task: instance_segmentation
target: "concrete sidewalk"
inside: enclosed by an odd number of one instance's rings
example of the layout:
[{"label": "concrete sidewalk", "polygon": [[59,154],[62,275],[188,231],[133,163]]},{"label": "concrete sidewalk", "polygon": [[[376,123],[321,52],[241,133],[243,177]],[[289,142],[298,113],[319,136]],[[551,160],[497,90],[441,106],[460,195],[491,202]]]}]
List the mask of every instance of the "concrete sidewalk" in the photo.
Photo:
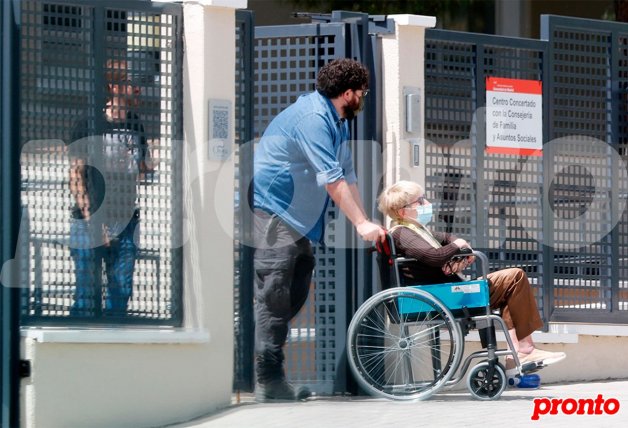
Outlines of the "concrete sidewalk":
[{"label": "concrete sidewalk", "polygon": [[[426,401],[411,403],[396,402],[368,397],[324,397],[312,399],[306,402],[282,404],[256,404],[251,395],[243,396],[241,402],[219,412],[188,422],[169,426],[169,428],[258,427],[341,427],[345,428],[356,427],[419,427],[423,426],[440,427],[524,427],[531,426],[575,428],[580,426],[603,427],[628,427],[628,380],[603,382],[545,385],[536,390],[508,388],[498,401],[480,401],[473,399],[466,390],[438,394]],[[558,415],[540,415],[538,420],[530,420],[536,408],[534,398],[541,398],[569,400],[564,409],[568,414],[579,399],[605,400],[607,410],[615,414],[588,415],[564,414],[562,404],[558,403]],[[537,402],[540,410],[550,401]],[[601,404],[599,408],[603,413],[605,405]]]}]

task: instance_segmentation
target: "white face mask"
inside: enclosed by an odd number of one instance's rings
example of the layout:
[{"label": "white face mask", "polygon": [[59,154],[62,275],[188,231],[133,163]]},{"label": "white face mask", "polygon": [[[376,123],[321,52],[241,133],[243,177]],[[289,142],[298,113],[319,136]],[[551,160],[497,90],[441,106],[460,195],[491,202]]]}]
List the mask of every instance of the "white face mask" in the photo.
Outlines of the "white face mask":
[{"label": "white face mask", "polygon": [[431,222],[433,214],[432,204],[425,205],[417,206],[416,210],[417,212],[415,220],[421,224],[426,225]]}]

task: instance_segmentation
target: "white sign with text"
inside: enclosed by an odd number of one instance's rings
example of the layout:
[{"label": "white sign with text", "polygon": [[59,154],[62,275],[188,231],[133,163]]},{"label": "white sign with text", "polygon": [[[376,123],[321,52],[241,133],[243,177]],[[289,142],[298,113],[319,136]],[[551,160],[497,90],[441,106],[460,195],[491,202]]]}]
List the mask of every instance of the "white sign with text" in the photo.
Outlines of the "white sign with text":
[{"label": "white sign with text", "polygon": [[532,156],[538,156],[542,155],[543,135],[542,96],[542,81],[486,77],[486,151],[491,153]]}]

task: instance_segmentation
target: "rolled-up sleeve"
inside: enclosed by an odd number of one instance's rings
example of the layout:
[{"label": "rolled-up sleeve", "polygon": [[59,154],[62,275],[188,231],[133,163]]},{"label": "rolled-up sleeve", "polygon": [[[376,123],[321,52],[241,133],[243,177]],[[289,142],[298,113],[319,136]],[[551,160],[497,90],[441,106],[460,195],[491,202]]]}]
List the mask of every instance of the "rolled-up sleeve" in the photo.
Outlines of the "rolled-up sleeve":
[{"label": "rolled-up sleeve", "polygon": [[340,179],[345,178],[342,169],[338,167],[331,170],[319,172],[316,175],[317,184],[320,186],[324,186],[328,184],[334,183]]}]

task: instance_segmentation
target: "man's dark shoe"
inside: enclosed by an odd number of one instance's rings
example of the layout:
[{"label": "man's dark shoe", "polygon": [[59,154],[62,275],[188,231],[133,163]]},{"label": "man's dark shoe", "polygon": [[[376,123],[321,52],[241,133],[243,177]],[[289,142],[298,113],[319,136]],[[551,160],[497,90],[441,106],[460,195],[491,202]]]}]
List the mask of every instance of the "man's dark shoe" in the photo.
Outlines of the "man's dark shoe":
[{"label": "man's dark shoe", "polygon": [[263,384],[261,383],[257,383],[255,389],[255,397],[256,401],[261,403],[278,402],[287,402],[304,400],[311,396],[311,392],[308,388],[304,387],[295,388],[284,380],[275,380]]}]

